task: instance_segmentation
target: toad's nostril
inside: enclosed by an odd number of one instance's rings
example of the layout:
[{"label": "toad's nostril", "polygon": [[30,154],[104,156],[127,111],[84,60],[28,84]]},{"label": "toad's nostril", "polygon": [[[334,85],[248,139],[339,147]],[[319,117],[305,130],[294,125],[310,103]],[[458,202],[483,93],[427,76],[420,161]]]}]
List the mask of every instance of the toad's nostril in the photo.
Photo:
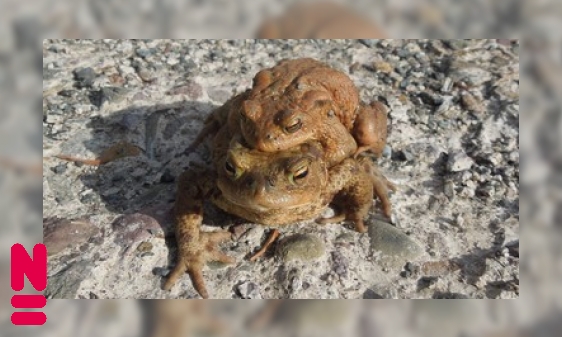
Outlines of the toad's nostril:
[{"label": "toad's nostril", "polygon": [[245,182],[247,188],[252,188],[255,184],[255,179],[251,177],[248,177]]},{"label": "toad's nostril", "polygon": [[273,138],[272,134],[267,134],[266,137],[266,139],[271,140]]},{"label": "toad's nostril", "polygon": [[275,183],[273,179],[270,176],[268,179],[267,177],[266,184],[266,188],[268,189],[272,189],[270,188],[275,187]]}]

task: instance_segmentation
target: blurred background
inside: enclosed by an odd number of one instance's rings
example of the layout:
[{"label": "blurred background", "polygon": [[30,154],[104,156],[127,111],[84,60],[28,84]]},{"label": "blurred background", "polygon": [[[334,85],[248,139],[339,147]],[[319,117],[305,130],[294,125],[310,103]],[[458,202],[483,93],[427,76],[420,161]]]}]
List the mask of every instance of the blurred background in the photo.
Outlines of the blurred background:
[{"label": "blurred background", "polygon": [[[561,287],[562,265],[561,238],[562,212],[562,117],[559,91],[562,87],[561,3],[556,1],[474,0],[396,1],[370,0],[321,2],[269,1],[262,0],[228,1],[77,0],[70,2],[58,0],[1,0],[0,5],[0,157],[0,209],[2,229],[0,263],[0,336],[144,336],[237,335],[276,335],[312,336],[339,333],[374,336],[558,336],[562,330]],[[518,301],[356,301],[340,302],[292,301],[288,303],[221,301],[206,302],[121,300],[117,301],[88,301],[54,300],[47,305],[48,324],[40,328],[16,328],[10,324],[9,247],[18,241],[29,249],[42,239],[40,158],[41,152],[41,100],[38,96],[41,87],[42,69],[41,41],[44,37],[87,38],[154,37],[211,38],[339,38],[407,38],[426,37],[459,38],[468,37],[522,38],[522,107],[520,144],[524,167],[521,187],[523,196],[522,213],[525,258],[521,262],[523,291]]]}]

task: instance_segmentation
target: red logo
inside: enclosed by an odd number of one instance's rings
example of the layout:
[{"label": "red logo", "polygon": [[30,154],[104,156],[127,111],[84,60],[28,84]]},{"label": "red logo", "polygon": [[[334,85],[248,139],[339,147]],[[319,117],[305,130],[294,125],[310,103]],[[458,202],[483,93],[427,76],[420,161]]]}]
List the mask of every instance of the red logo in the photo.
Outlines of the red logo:
[{"label": "red logo", "polygon": [[[45,290],[47,283],[47,250],[44,244],[36,244],[33,249],[33,258],[29,256],[22,244],[14,244],[11,248],[11,286],[12,290],[19,292],[23,290],[26,276],[35,290],[39,292]],[[17,294],[12,297],[11,302],[13,308],[19,309],[23,308],[32,309],[43,308],[46,304],[46,298],[40,294]],[[36,312],[27,311],[25,312],[14,312],[11,316],[11,322],[15,325],[42,325],[46,323],[47,318],[44,312]]]}]

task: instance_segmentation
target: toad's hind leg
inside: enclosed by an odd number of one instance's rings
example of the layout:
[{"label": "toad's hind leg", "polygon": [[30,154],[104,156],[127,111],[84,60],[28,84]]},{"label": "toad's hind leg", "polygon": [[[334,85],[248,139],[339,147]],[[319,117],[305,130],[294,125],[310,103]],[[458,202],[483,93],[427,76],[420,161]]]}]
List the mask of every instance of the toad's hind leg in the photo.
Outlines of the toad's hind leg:
[{"label": "toad's hind leg", "polygon": [[382,102],[374,101],[369,105],[361,104],[354,124],[352,133],[358,145],[358,147],[354,155],[354,159],[361,153],[367,151],[371,151],[378,157],[380,157],[386,144],[387,136],[387,115],[386,108]]},{"label": "toad's hind leg", "polygon": [[175,231],[178,250],[178,258],[177,263],[164,284],[164,290],[170,290],[180,277],[186,272],[190,275],[194,287],[203,298],[208,298],[208,295],[202,273],[203,266],[209,261],[219,261],[225,263],[234,263],[233,259],[218,250],[218,244],[231,238],[229,232],[199,232],[203,217],[203,202],[212,185],[213,180],[210,175],[192,170],[188,170],[180,176],[175,206]]}]

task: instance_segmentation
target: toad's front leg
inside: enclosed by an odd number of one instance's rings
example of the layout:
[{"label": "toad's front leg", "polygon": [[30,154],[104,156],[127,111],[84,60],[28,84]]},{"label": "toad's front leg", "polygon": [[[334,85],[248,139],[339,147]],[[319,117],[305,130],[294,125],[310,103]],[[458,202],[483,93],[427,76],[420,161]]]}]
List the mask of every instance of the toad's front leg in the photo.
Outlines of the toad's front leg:
[{"label": "toad's front leg", "polygon": [[330,117],[325,120],[325,122],[316,138],[322,143],[324,151],[324,157],[327,167],[331,167],[342,162],[345,159],[354,154],[357,150],[357,144],[354,138],[342,123],[334,117]]},{"label": "toad's front leg", "polygon": [[225,263],[233,263],[234,259],[218,250],[218,244],[229,239],[231,235],[227,232],[201,232],[200,228],[203,218],[203,203],[212,189],[215,179],[211,174],[192,170],[188,170],[179,177],[177,196],[174,209],[176,225],[175,230],[178,253],[177,263],[164,285],[164,290],[170,290],[180,277],[186,272],[190,275],[194,287],[203,298],[208,298],[208,294],[203,277],[202,270],[207,261],[217,261]]},{"label": "toad's front leg", "polygon": [[390,220],[391,218],[392,208],[391,203],[389,197],[389,190],[395,192],[397,189],[395,185],[391,182],[380,172],[378,168],[374,163],[365,161],[365,167],[370,173],[371,180],[373,184],[373,189],[374,195],[380,199],[384,215]]},{"label": "toad's front leg", "polygon": [[368,213],[372,205],[373,193],[373,188],[369,174],[369,172],[364,165],[357,160],[348,158],[340,164],[333,167],[329,170],[330,177],[329,179],[328,190],[333,196],[331,203],[338,211],[336,215],[330,218],[317,219],[318,223],[329,223],[338,222],[346,220],[353,222],[356,231],[363,233],[367,231],[364,223],[364,219]]},{"label": "toad's front leg", "polygon": [[329,172],[330,176],[329,180],[328,189],[329,193],[333,194],[332,205],[340,211],[332,218],[318,219],[317,222],[322,223],[339,222],[344,220],[348,220],[354,223],[355,230],[361,233],[367,232],[364,221],[372,205],[372,200],[375,194],[381,200],[384,213],[389,218],[392,210],[388,194],[389,189],[395,190],[394,185],[389,182],[378,170],[375,164],[367,157],[362,156],[356,160],[351,158],[346,159],[342,163],[331,168]]}]

